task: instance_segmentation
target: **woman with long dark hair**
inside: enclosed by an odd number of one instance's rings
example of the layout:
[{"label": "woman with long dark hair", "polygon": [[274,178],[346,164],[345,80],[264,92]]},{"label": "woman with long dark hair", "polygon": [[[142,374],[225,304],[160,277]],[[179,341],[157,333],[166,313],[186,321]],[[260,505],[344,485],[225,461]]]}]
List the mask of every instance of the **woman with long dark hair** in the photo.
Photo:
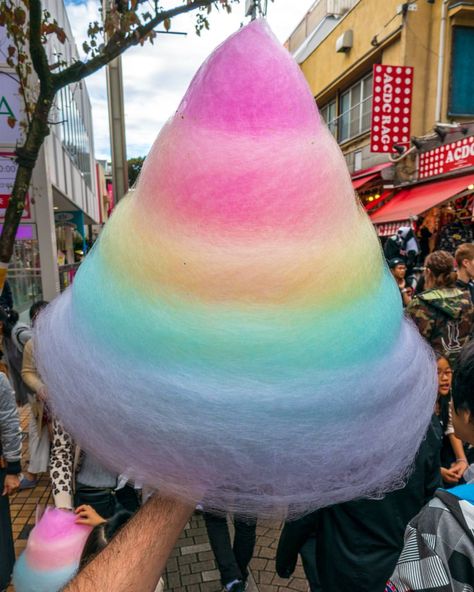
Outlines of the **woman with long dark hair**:
[{"label": "woman with long dark hair", "polygon": [[457,276],[454,265],[454,258],[446,251],[435,251],[426,258],[424,278],[425,282],[425,291],[415,297],[408,306],[406,310],[417,326],[420,332],[433,348],[437,352],[446,358],[453,369],[462,348],[472,337],[474,325],[474,308],[466,292],[456,287]]}]

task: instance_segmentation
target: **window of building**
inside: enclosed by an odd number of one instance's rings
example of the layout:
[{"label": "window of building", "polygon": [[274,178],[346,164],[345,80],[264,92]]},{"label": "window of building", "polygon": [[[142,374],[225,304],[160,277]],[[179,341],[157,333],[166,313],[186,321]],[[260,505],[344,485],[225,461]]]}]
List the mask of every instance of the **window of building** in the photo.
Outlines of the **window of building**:
[{"label": "window of building", "polygon": [[321,106],[320,112],[321,116],[328,126],[329,129],[334,136],[338,135],[337,134],[337,102],[335,98],[322,107]]},{"label": "window of building", "polygon": [[89,188],[92,188],[91,153],[90,155],[90,140],[87,132],[75,98],[69,87],[60,90],[59,96],[58,107],[61,113],[61,119],[62,139],[65,147],[75,164],[81,172],[85,181]]},{"label": "window of building", "polygon": [[343,93],[340,95],[340,114],[338,118],[338,141],[343,142],[370,130],[371,120],[372,94],[372,88],[373,78],[371,73],[363,78]]},{"label": "window of building", "polygon": [[470,116],[474,115],[474,94],[472,91],[472,70],[466,62],[467,56],[474,55],[474,27],[455,26],[453,30],[452,61],[451,68],[451,81],[449,95],[449,115],[463,115]]}]

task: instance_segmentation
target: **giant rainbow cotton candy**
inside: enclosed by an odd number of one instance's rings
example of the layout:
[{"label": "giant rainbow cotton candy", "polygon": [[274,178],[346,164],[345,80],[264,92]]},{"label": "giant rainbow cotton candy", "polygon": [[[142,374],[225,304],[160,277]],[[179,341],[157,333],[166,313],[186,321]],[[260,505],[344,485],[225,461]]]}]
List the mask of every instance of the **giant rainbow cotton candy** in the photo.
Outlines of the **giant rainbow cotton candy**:
[{"label": "giant rainbow cotton candy", "polygon": [[232,36],[212,54],[195,76],[174,117],[164,127],[150,151],[136,189],[119,204],[95,248],[82,265],[73,285],[41,317],[35,343],[39,364],[56,412],[81,444],[119,472],[189,502],[203,498],[208,508],[271,516],[289,508],[292,515],[398,486],[419,447],[432,412],[436,388],[435,363],[415,327],[404,319],[399,292],[384,263],[375,231],[355,196],[341,151],[318,115],[314,100],[298,67],[263,22],[254,22]]},{"label": "giant rainbow cotton candy", "polygon": [[13,580],[16,592],[59,592],[72,578],[78,569],[83,548],[92,529],[88,526],[75,524],[77,517],[74,513],[48,507],[42,517],[30,533],[25,551],[21,555],[15,565]]}]

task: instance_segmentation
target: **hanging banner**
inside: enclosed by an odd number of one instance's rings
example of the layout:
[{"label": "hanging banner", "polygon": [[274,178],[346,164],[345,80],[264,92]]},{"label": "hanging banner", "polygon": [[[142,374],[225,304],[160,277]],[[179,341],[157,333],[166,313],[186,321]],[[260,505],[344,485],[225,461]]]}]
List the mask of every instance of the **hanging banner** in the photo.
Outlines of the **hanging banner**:
[{"label": "hanging banner", "polygon": [[470,136],[438,147],[420,154],[419,159],[418,173],[419,179],[424,179],[448,173],[470,167],[474,167],[474,136]]},{"label": "hanging banner", "polygon": [[396,152],[394,145],[408,149],[410,144],[411,117],[413,86],[413,75],[414,71],[412,67],[391,66],[376,64],[373,69],[373,91],[371,135],[371,152],[382,153],[389,153]]},{"label": "hanging banner", "polygon": [[[11,153],[0,152],[0,220],[4,220],[5,213],[9,202],[13,185],[15,178],[18,165],[14,162],[15,155]],[[32,221],[30,199],[29,194],[26,195],[25,206],[22,215],[22,222]]]}]

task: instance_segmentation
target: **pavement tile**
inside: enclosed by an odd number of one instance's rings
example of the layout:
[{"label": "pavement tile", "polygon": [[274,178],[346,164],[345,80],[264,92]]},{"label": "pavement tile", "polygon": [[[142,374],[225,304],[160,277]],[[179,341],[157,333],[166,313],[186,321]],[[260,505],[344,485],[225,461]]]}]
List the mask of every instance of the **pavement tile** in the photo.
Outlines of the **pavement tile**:
[{"label": "pavement tile", "polygon": [[200,588],[200,592],[221,592],[222,588],[222,587],[219,581],[212,581],[210,582],[204,582],[199,585]]},{"label": "pavement tile", "polygon": [[191,553],[197,553],[210,550],[210,546],[208,542],[196,545],[185,546],[180,548],[181,555],[187,555]]},{"label": "pavement tile", "polygon": [[220,581],[220,575],[218,570],[216,569],[212,569],[214,570],[203,571],[201,575],[204,582],[208,582],[215,581],[215,580]]}]

